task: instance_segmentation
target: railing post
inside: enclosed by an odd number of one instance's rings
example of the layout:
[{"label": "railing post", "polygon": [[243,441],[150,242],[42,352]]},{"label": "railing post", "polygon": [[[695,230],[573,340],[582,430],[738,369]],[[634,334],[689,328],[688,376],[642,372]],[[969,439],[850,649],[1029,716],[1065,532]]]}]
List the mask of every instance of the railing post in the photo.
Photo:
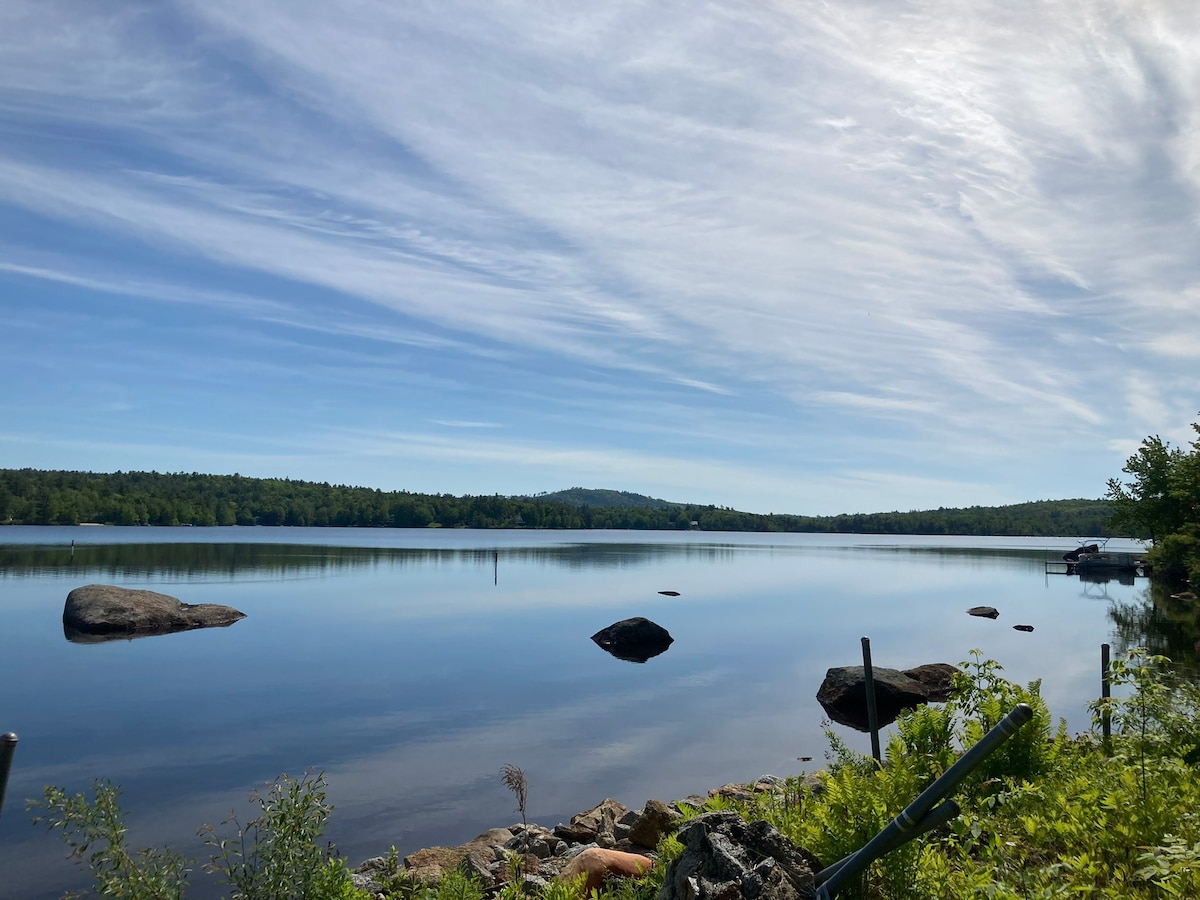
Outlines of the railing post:
[{"label": "railing post", "polygon": [[13,757],[18,739],[16,733],[6,733],[0,736],[0,811],[2,811],[4,799]]},{"label": "railing post", "polygon": [[1110,645],[1104,642],[1101,646],[1101,672],[1102,680],[1101,684],[1103,705],[1101,721],[1102,733],[1106,747],[1111,738],[1111,715],[1107,701],[1110,699],[1111,693],[1110,670]]},{"label": "railing post", "polygon": [[871,739],[872,756],[877,762],[881,762],[881,753],[879,737],[878,721],[871,655],[869,638],[865,636],[861,638],[863,657],[865,688],[868,723]]},{"label": "railing post", "polygon": [[958,808],[942,802],[982,761],[1032,718],[1032,708],[1021,702],[926,789],[888,825],[859,850],[814,875],[814,881],[818,889],[816,896],[820,900],[829,900],[841,885],[865,871],[870,864],[885,853],[890,852],[926,830],[928,816],[936,815],[935,822],[947,821]]}]

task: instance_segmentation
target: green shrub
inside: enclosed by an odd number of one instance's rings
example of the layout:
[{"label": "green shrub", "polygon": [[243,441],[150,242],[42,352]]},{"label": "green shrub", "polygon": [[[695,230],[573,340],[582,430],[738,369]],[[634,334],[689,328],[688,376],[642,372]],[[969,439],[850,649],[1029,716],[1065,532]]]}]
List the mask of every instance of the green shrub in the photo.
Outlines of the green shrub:
[{"label": "green shrub", "polygon": [[320,847],[320,840],[332,809],[326,799],[327,783],[323,773],[294,779],[282,774],[264,793],[257,791],[251,794],[249,802],[258,809],[258,815],[243,825],[235,812],[222,824],[235,826],[233,837],[221,837],[210,824],[201,828],[206,843],[215,851],[206,869],[218,874],[224,883],[232,886],[237,900],[322,900],[339,891],[345,892],[350,884],[349,872],[333,857],[332,849]]},{"label": "green shrub", "polygon": [[[229,820],[236,828],[233,838],[219,837],[211,825],[202,827],[207,843],[216,850],[207,869],[219,874],[225,883],[233,887],[235,900],[369,900],[369,895],[355,888],[343,861],[329,849],[318,844],[332,807],[326,801],[324,775],[292,779],[282,774],[265,793],[255,792],[250,799],[260,813],[243,827],[235,814]],[[151,848],[131,853],[126,843],[126,825],[118,802],[120,790],[107,781],[95,782],[92,801],[82,794],[68,796],[61,787],[46,786],[43,803],[30,805],[47,811],[33,820],[46,823],[51,830],[60,830],[74,857],[91,870],[95,893],[118,900],[180,900],[183,896],[191,861],[167,849]],[[473,896],[439,898],[443,900],[482,900]]]},{"label": "green shrub", "polygon": [[124,815],[119,805],[120,790],[107,781],[97,780],[93,786],[93,798],[90,802],[83,793],[69,796],[58,786],[46,786],[42,803],[31,803],[30,808],[45,809],[45,813],[34,818],[34,824],[45,822],[51,831],[58,831],[71,850],[69,857],[88,867],[92,873],[95,891],[103,896],[124,900],[178,900],[182,897],[190,867],[190,860],[167,849],[152,848],[131,852],[127,846]]},{"label": "green shrub", "polygon": [[1117,730],[1108,754],[1095,733],[1068,740],[1063,723],[1054,730],[1036,681],[1025,688],[1002,679],[999,665],[975,652],[963,668],[957,697],[942,708],[924,707],[901,716],[882,765],[852,751],[832,733],[823,790],[811,795],[793,777],[778,796],[757,798],[740,809],[747,818],[765,818],[828,865],[862,846],[1019,702],[1029,703],[1035,716],[956,791],[963,813],[950,824],[878,860],[858,883],[844,886],[838,897],[878,900],[1006,900],[1092,896],[1132,898],[1200,897],[1200,712],[1200,687],[1178,678],[1163,659],[1137,656],[1114,667],[1114,683],[1128,688],[1128,696],[1107,704]]}]

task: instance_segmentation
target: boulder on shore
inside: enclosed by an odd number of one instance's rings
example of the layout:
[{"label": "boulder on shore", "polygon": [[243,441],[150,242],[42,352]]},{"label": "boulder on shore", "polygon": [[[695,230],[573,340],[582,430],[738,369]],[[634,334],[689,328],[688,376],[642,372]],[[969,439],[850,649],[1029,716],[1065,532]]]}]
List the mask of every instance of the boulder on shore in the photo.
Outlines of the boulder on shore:
[{"label": "boulder on shore", "polygon": [[635,617],[614,623],[593,635],[591,639],[600,647],[619,659],[632,662],[642,663],[666,651],[674,639],[665,628],[643,617]]},{"label": "boulder on shore", "polygon": [[[949,699],[956,667],[945,663],[934,663],[903,671],[889,668],[872,667],[878,724],[882,726],[893,722],[902,711],[929,702],[943,702]],[[833,721],[865,732],[868,728],[865,671],[861,665],[829,668],[816,696],[825,711]]]},{"label": "boulder on shore", "polygon": [[608,876],[621,877],[640,877],[653,866],[653,861],[643,855],[596,847],[585,850],[571,859],[564,868],[559,876],[560,880],[569,881],[584,875],[583,896],[590,896],[593,890],[598,890]]},{"label": "boulder on shore", "polygon": [[795,845],[766,821],[748,823],[734,812],[722,811],[703,814],[691,820],[677,835],[685,850],[669,864],[658,896],[659,900],[798,900],[815,896],[814,873],[822,867],[811,853]]},{"label": "boulder on shore", "polygon": [[63,615],[64,633],[68,640],[83,642],[164,634],[207,627],[225,627],[245,617],[244,613],[230,607],[214,604],[188,604],[168,595],[145,590],[128,589],[110,585],[93,584],[74,589],[67,595]]}]

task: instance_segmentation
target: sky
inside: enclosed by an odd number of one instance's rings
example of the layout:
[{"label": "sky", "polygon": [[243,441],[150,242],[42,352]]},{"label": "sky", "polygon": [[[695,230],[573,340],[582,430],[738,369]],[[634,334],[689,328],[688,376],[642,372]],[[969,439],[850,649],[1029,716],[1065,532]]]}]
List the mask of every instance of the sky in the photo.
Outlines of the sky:
[{"label": "sky", "polygon": [[1185,443],[1200,406],[1200,5],[1193,2],[988,2],[609,2],[598,4],[257,0],[4,1],[0,18],[0,468],[233,473],[449,494],[525,494],[583,485],[767,513],[836,514],[1098,497],[1147,434]]}]

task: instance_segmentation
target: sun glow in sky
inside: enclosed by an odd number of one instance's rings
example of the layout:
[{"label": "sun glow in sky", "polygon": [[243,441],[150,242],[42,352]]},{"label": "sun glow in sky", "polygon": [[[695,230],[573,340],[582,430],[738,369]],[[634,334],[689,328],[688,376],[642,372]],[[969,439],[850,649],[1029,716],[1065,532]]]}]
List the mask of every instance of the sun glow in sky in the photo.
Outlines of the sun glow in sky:
[{"label": "sun glow in sky", "polygon": [[229,472],[445,493],[528,493],[582,484],[764,512],[821,514],[1097,496],[1146,433],[1185,441],[1200,404],[1200,5],[1192,2],[789,2],[433,3],[283,0],[111,3],[8,0],[0,11],[0,467]]}]

